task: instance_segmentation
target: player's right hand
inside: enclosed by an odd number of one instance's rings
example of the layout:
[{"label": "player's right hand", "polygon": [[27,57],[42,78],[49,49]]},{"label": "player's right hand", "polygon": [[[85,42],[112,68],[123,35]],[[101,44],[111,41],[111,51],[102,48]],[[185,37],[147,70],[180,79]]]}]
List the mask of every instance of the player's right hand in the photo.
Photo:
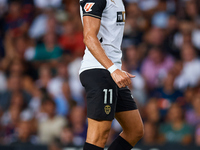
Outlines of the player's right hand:
[{"label": "player's right hand", "polygon": [[111,75],[113,79],[118,86],[120,88],[128,86],[131,84],[131,78],[135,78],[135,75],[132,75],[127,72],[119,70],[120,69],[118,69],[114,71]]}]

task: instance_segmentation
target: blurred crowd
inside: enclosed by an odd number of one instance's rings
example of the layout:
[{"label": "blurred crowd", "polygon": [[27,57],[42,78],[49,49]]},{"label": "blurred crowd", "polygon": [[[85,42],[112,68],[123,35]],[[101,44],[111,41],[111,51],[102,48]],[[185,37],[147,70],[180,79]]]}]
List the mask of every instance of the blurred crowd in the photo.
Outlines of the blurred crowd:
[{"label": "blurred crowd", "polygon": [[[80,83],[78,73],[85,47],[83,42],[82,25],[79,13],[79,0],[0,0],[0,144],[5,145],[23,145],[46,144],[53,148],[57,147],[80,146],[84,144],[87,130],[85,91]],[[176,143],[185,145],[194,144],[200,146],[200,28],[200,1],[196,0],[124,0],[126,8],[126,22],[122,46],[123,56],[123,69],[135,75],[130,87],[141,113],[144,122],[145,134],[140,144],[152,145],[170,143]],[[109,145],[116,136],[122,130],[119,124],[114,119],[107,145]]]}]

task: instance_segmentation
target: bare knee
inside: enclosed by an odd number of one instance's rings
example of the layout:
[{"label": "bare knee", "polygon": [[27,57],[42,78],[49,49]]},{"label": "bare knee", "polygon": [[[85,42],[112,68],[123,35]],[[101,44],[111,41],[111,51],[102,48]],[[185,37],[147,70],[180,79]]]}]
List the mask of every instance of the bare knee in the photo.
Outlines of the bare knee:
[{"label": "bare knee", "polygon": [[110,129],[105,129],[104,131],[100,130],[102,131],[97,130],[92,132],[93,133],[89,132],[88,131],[87,138],[87,142],[91,144],[93,144],[100,147],[104,147],[106,143],[109,133]]},{"label": "bare knee", "polygon": [[139,140],[143,137],[144,133],[144,129],[142,125],[141,127],[140,127],[136,129],[131,131],[133,133],[129,134],[132,135],[129,137],[133,140],[138,139]]},{"label": "bare knee", "polygon": [[137,127],[138,128],[128,130],[124,130],[121,134],[122,137],[126,140],[132,145],[134,146],[143,136],[144,134],[144,128],[142,124],[141,126]]},{"label": "bare knee", "polygon": [[109,133],[111,127],[111,123],[113,122],[109,121],[97,121],[90,119],[88,119],[89,126],[88,127],[87,138],[86,142],[88,142],[89,143],[103,148],[105,146]]},{"label": "bare knee", "polygon": [[[144,135],[144,129],[143,125],[135,131],[135,137],[140,140]],[[134,133],[133,132],[133,134],[134,134]]]}]

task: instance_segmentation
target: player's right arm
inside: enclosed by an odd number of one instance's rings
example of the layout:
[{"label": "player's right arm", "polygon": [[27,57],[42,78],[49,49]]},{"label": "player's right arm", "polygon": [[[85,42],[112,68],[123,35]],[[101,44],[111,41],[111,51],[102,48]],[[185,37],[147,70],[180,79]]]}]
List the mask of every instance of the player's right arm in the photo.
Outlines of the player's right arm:
[{"label": "player's right arm", "polygon": [[[93,56],[107,69],[108,69],[115,64],[109,59],[101,45],[101,44],[98,38],[97,39],[97,35],[99,31],[101,23],[101,16],[104,8],[105,8],[103,3],[101,2],[105,1],[106,3],[106,0],[102,0],[100,1],[98,0],[85,0],[85,2],[86,3],[82,4],[83,12],[83,26],[84,42]],[[118,69],[111,73],[111,75],[112,77],[115,82],[120,88],[123,87],[127,86],[131,84],[131,82],[130,78],[136,77],[134,76]],[[90,9],[89,6],[86,4],[91,4],[91,1],[94,3]],[[90,10],[89,12],[85,12],[88,10]],[[89,1],[88,3],[86,2]]]}]

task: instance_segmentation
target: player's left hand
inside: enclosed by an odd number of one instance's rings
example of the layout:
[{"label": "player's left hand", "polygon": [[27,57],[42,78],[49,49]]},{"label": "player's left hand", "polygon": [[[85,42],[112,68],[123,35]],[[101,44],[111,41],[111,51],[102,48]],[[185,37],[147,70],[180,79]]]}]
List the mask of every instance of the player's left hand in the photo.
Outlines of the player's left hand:
[{"label": "player's left hand", "polygon": [[122,71],[118,69],[114,71],[111,75],[113,79],[118,86],[120,88],[128,86],[131,84],[131,79],[129,78],[135,78],[135,76],[128,73],[129,72]]}]

